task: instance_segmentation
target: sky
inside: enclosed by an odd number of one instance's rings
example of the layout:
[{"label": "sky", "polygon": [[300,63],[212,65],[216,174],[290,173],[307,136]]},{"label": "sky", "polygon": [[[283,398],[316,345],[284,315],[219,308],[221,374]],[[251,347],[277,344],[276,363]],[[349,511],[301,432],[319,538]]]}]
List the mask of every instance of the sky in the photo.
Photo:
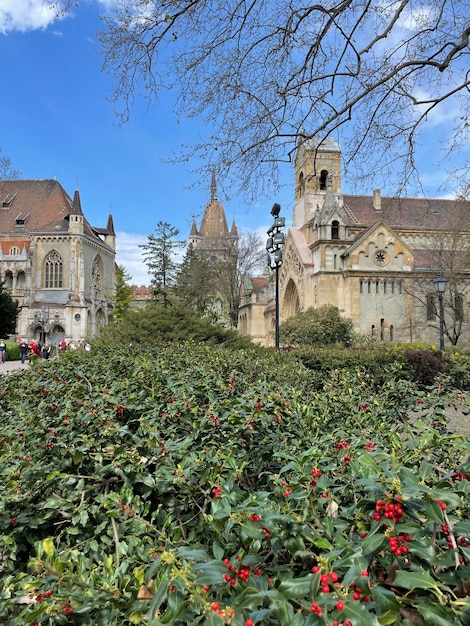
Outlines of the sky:
[{"label": "sky", "polygon": [[[173,110],[172,93],[163,94],[157,106],[149,107],[146,102],[137,100],[132,108],[130,121],[120,127],[111,98],[113,78],[103,72],[96,31],[103,27],[100,19],[114,0],[83,0],[68,15],[59,17],[48,6],[49,0],[0,0],[0,76],[3,87],[0,99],[0,155],[11,158],[22,179],[57,179],[71,198],[77,188],[80,193],[83,212],[93,227],[105,227],[111,212],[116,230],[117,262],[125,267],[132,277],[131,284],[149,284],[149,278],[139,245],[146,243],[148,235],[154,233],[158,221],[165,221],[179,229],[179,238],[187,240],[193,218],[199,227],[205,205],[210,199],[210,176],[205,186],[195,185],[198,177],[194,172],[199,163],[170,164],[166,161],[184,144],[196,143],[204,130],[194,119],[177,123]],[[280,202],[288,225],[293,209],[293,167],[286,164],[282,176],[283,187],[276,197],[260,199],[249,207],[238,197],[223,202],[229,227],[234,219],[241,231],[255,230],[264,233],[271,224],[270,210],[274,202]],[[436,182],[436,174],[427,162],[421,174],[431,185]],[[343,193],[348,193],[347,184],[343,181]],[[445,132],[443,120],[439,133]],[[363,193],[372,194],[373,187]],[[424,144],[423,153],[429,148]]]}]

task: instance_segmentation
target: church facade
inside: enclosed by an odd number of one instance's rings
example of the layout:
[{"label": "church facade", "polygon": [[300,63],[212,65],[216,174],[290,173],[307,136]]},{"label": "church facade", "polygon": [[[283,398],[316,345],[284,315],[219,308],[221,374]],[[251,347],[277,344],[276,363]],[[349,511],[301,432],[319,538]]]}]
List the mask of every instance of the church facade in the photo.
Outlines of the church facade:
[{"label": "church facade", "polygon": [[17,338],[42,340],[56,345],[60,340],[83,340],[96,334],[101,326],[106,325],[113,309],[115,278],[115,233],[111,214],[105,228],[92,227],[83,214],[79,192],[75,191],[73,200],[56,180],[0,180],[0,279],[20,306],[16,332]]},{"label": "church facade", "polygon": [[[427,342],[439,344],[440,318],[440,303],[434,287],[434,279],[441,274],[447,281],[443,301],[446,344],[458,342],[459,346],[470,347],[469,311],[470,293],[470,202],[462,200],[382,197],[379,189],[367,196],[343,195],[341,191],[341,150],[337,142],[329,138],[322,141],[314,139],[306,140],[298,146],[295,162],[295,201],[291,226],[288,230],[283,248],[283,261],[279,273],[279,308],[281,321],[309,308],[330,304],[338,307],[342,315],[353,320],[355,330],[359,333],[386,342]],[[274,345],[274,297],[273,276],[265,275],[246,282],[239,313],[239,329],[264,345]]]}]

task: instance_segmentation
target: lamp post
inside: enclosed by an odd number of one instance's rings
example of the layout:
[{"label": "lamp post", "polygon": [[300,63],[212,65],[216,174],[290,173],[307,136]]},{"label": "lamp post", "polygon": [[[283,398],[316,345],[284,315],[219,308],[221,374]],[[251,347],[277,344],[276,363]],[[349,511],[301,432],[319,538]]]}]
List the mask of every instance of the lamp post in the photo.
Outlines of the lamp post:
[{"label": "lamp post", "polygon": [[49,319],[49,311],[44,305],[34,314],[34,318],[40,323],[41,329],[40,339],[41,343],[45,343],[46,334],[45,327]]},{"label": "lamp post", "polygon": [[440,351],[444,351],[444,314],[443,295],[445,291],[447,282],[446,278],[440,274],[433,279],[433,283],[435,291],[438,295],[439,303],[439,309],[440,331]]},{"label": "lamp post", "polygon": [[279,349],[279,342],[280,338],[279,329],[279,269],[282,264],[282,247],[284,243],[284,234],[281,230],[285,225],[285,218],[279,216],[281,206],[276,202],[271,209],[271,214],[274,218],[274,223],[267,232],[268,236],[266,246],[269,256],[269,262],[270,268],[275,270],[275,347]]}]

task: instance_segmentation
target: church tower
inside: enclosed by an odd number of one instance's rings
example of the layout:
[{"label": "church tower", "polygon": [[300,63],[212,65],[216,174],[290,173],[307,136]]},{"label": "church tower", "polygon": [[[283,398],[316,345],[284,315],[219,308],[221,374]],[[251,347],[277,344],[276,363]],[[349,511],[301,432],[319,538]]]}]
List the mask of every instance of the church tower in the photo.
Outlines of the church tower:
[{"label": "church tower", "polygon": [[327,195],[331,195],[328,199],[330,205],[334,197],[341,205],[341,149],[338,143],[332,138],[321,139],[317,138],[312,138],[300,142],[297,151],[295,161],[295,200],[293,220],[293,227],[301,228],[313,219],[317,211],[324,205]]},{"label": "church tower", "polygon": [[201,223],[200,229],[198,229],[194,220],[190,231],[189,242],[194,249],[211,251],[222,255],[228,251],[232,251],[234,247],[238,245],[238,230],[234,221],[231,228],[232,229],[228,229],[227,222],[223,205],[218,201],[216,180],[214,171],[212,171],[211,190],[211,196],[210,200],[206,205]]}]

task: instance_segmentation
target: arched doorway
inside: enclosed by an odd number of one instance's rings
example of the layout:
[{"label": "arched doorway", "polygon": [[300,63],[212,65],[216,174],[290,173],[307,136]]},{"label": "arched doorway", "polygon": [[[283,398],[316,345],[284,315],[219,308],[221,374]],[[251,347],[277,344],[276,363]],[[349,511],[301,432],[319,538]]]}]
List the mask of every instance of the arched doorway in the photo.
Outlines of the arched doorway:
[{"label": "arched doorway", "polygon": [[291,278],[286,287],[283,305],[282,315],[283,319],[288,319],[294,316],[300,312],[300,301],[298,291],[294,282]]},{"label": "arched doorway", "polygon": [[50,329],[49,334],[49,343],[51,344],[58,345],[61,340],[65,338],[65,330],[62,326],[58,325],[55,325]]}]

